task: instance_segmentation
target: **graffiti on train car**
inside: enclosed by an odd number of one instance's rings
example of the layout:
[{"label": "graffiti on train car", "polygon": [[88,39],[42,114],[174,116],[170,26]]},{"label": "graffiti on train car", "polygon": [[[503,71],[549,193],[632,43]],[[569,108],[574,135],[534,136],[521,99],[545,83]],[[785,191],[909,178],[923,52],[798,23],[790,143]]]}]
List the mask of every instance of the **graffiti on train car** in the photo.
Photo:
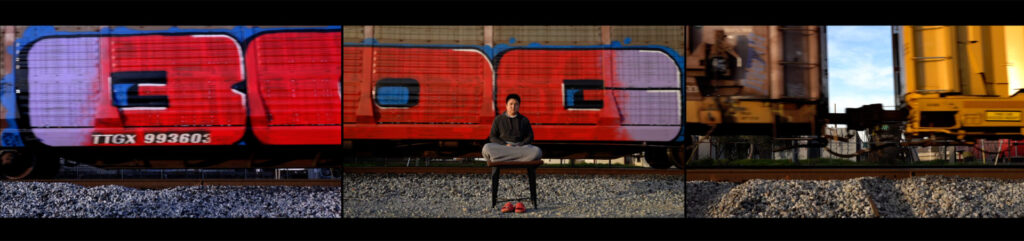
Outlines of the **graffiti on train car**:
[{"label": "graffiti on train car", "polygon": [[[512,93],[519,93],[529,104],[522,107],[521,112],[530,114],[537,140],[598,140],[621,141],[669,141],[675,138],[680,128],[682,103],[679,68],[670,56],[661,51],[637,49],[593,50],[581,50],[515,49],[503,53],[498,60],[497,75],[497,96],[502,97]],[[505,112],[504,105],[499,105],[498,112]]]},{"label": "graffiti on train car", "polygon": [[744,68],[743,75],[740,79],[742,85],[746,87],[754,89],[760,93],[768,93],[768,91],[765,87],[767,86],[768,78],[766,67],[766,61],[764,57],[768,51],[767,40],[765,37],[752,33],[747,35],[749,41],[747,47],[748,53],[744,56],[748,56],[743,61]]},{"label": "graffiti on train car", "polygon": [[[269,31],[248,36],[250,41],[240,44],[233,35],[224,33],[141,33],[123,36],[113,35],[81,35],[39,36],[21,47],[15,76],[21,114],[20,124],[42,143],[51,146],[128,145],[229,145],[240,142],[245,133],[247,117],[252,118],[252,131],[261,143],[274,145],[341,144],[340,31]],[[8,142],[5,128],[4,146],[18,146]]]},{"label": "graffiti on train car", "polygon": [[[682,128],[681,68],[671,53],[659,48],[544,48],[534,47],[505,49],[493,57],[486,56],[487,49],[392,46],[346,46],[343,51],[345,56],[345,138],[360,139],[452,139],[473,140],[486,138],[495,115],[504,112],[504,105],[498,104],[507,94],[516,93],[523,97],[522,113],[529,117],[534,125],[537,140],[645,141],[671,141],[677,138]],[[359,109],[364,110],[362,119]]]},{"label": "graffiti on train car", "polygon": [[342,76],[341,51],[341,33],[280,32],[260,35],[249,42],[245,58],[248,82],[250,117],[254,134],[262,143],[274,145],[319,144],[341,144],[341,80]]}]

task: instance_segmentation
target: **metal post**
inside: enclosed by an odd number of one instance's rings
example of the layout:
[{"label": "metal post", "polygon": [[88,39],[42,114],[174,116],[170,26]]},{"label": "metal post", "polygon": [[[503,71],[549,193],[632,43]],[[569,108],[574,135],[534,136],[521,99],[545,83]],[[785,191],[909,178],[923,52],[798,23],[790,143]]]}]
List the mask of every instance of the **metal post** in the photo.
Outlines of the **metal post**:
[{"label": "metal post", "polygon": [[981,152],[983,164],[987,164],[987,156],[985,152],[985,140],[979,140],[979,141],[981,144]]},{"label": "metal post", "polygon": [[[792,162],[795,164],[799,164],[798,159],[799,152],[798,152],[800,148],[798,147],[790,149],[792,150]],[[796,140],[791,141],[791,142],[793,145],[794,146],[798,145],[798,141]]]},{"label": "metal post", "polygon": [[998,165],[999,160],[1001,156],[1002,148],[1002,139],[999,139],[998,142],[997,154],[994,160],[994,165]]},{"label": "metal post", "polygon": [[[854,150],[860,150],[862,144],[860,138],[859,133],[858,133],[853,137],[855,140],[855,146]],[[855,162],[859,163],[861,160],[861,155],[859,154],[858,153],[855,157]]]}]

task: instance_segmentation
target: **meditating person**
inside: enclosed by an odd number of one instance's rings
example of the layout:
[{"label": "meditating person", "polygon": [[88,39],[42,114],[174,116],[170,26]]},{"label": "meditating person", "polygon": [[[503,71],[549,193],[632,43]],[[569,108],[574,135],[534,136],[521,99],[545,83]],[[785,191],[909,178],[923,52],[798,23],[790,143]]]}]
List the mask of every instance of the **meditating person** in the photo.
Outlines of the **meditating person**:
[{"label": "meditating person", "polygon": [[506,97],[506,112],[496,116],[493,122],[489,137],[490,143],[485,144],[482,151],[482,155],[487,161],[494,162],[521,162],[537,160],[541,159],[542,153],[540,148],[532,145],[534,135],[529,121],[527,117],[518,112],[520,106],[521,100],[520,96],[516,94],[511,94]]}]

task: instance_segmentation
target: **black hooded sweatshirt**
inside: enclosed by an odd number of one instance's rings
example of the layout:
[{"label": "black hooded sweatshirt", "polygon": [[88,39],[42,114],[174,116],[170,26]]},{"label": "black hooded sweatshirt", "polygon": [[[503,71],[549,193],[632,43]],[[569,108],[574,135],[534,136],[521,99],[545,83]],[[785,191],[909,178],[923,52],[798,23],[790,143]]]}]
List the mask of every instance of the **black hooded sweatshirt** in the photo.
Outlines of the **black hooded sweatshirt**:
[{"label": "black hooded sweatshirt", "polygon": [[523,145],[531,144],[533,140],[533,132],[528,118],[520,113],[515,117],[508,117],[506,112],[496,116],[493,122],[489,137],[490,142],[504,145],[510,142],[514,142]]}]

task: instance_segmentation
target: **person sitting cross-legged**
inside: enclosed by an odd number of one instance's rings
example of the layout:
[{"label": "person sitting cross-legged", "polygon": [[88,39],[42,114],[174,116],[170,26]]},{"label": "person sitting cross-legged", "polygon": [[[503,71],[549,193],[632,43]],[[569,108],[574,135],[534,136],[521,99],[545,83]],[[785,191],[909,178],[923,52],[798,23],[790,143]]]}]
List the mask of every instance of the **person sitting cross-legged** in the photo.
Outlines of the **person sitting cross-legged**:
[{"label": "person sitting cross-legged", "polygon": [[506,112],[496,116],[493,122],[489,137],[490,143],[485,144],[482,151],[482,155],[488,162],[522,162],[538,160],[543,156],[540,147],[532,145],[534,135],[528,118],[518,111],[520,106],[521,100],[520,96],[516,94],[511,94],[506,97]]}]

